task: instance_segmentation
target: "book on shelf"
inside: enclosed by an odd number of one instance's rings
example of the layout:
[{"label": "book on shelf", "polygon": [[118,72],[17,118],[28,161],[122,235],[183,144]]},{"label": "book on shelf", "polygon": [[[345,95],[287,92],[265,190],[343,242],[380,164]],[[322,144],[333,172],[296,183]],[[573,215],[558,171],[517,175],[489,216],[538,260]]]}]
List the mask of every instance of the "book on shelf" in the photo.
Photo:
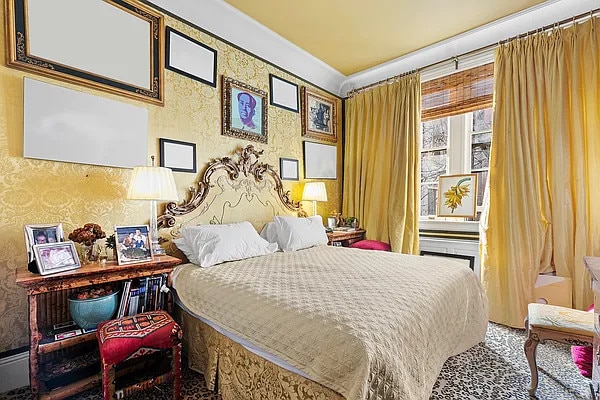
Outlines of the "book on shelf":
[{"label": "book on shelf", "polygon": [[129,316],[144,312],[157,310],[163,308],[165,301],[165,293],[162,291],[167,281],[167,274],[153,276],[125,281],[123,287],[121,298],[116,316],[115,318],[120,318],[125,316]]},{"label": "book on shelf", "polygon": [[90,329],[84,329],[80,327],[73,321],[69,321],[53,325],[52,328],[45,331],[43,336],[40,342],[42,344],[54,342],[82,335],[88,333],[96,331],[96,328]]}]

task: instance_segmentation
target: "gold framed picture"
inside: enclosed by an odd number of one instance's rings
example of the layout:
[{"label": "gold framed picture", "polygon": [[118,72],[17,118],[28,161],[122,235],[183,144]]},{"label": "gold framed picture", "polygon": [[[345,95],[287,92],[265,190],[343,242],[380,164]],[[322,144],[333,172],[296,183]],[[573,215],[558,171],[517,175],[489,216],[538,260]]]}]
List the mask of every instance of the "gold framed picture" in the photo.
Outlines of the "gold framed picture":
[{"label": "gold framed picture", "polygon": [[438,183],[438,199],[437,216],[444,217],[464,217],[473,218],[476,216],[477,196],[477,174],[462,174],[458,175],[454,175],[440,176]]},{"label": "gold framed picture", "polygon": [[335,126],[336,114],[336,110],[334,100],[311,91],[305,87],[302,87],[302,136],[315,139],[333,142],[337,142],[337,138]]},{"label": "gold framed picture", "polygon": [[266,92],[245,84],[234,79],[223,76],[222,94],[223,100],[222,105],[223,135],[265,143],[268,143],[267,114],[267,96]]}]

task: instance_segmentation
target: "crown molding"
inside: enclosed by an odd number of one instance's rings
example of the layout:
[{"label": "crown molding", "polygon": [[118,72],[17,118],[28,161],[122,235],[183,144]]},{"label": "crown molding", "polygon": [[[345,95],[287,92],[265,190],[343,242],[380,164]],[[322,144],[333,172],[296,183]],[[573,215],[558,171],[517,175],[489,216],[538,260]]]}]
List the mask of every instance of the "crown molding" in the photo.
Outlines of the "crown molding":
[{"label": "crown molding", "polygon": [[[342,84],[339,92],[343,97],[354,88],[359,88],[402,73],[440,62],[447,61],[447,63],[440,64],[429,70],[429,68],[421,72],[422,80],[428,80],[451,73],[455,71],[453,57],[475,51],[503,40],[576,15],[590,11],[598,7],[598,0],[550,0],[520,12],[495,21],[464,33],[363,71],[350,75]],[[471,55],[465,56],[465,60],[459,61],[460,69],[464,69],[467,65],[471,67],[493,61],[493,48],[487,51],[479,52],[473,55],[477,60],[469,59]]]},{"label": "crown molding", "polygon": [[210,34],[238,48],[333,94],[339,95],[339,90],[346,76],[330,66],[256,21],[222,0],[204,0],[200,1],[180,0],[147,0],[146,2],[154,5],[195,25]]}]

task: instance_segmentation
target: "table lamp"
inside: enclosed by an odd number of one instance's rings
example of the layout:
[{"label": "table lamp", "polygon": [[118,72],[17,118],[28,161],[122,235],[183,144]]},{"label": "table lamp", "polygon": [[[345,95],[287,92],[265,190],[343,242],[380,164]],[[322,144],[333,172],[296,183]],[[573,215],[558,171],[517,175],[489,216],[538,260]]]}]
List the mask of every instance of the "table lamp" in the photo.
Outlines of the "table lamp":
[{"label": "table lamp", "polygon": [[157,213],[157,201],[178,201],[177,191],[172,171],[168,168],[154,166],[154,156],[152,156],[152,166],[140,166],[134,168],[128,187],[127,199],[140,200],[150,200],[150,235],[152,251],[154,255],[161,255],[166,253],[160,246],[158,242]]},{"label": "table lamp", "polygon": [[327,194],[325,184],[324,182],[309,182],[304,185],[302,200],[305,201],[313,201],[313,215],[317,215],[317,201],[327,201]]}]

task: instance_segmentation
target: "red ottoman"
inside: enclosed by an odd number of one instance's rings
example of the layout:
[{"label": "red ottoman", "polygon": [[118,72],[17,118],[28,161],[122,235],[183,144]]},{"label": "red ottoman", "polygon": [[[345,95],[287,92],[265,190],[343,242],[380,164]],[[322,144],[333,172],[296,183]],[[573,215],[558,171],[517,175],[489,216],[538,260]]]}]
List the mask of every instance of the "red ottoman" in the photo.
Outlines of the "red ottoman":
[{"label": "red ottoman", "polygon": [[384,242],[373,240],[361,240],[350,245],[349,247],[363,249],[368,250],[391,251],[391,247],[390,244]]},{"label": "red ottoman", "polygon": [[120,362],[137,358],[158,351],[172,350],[172,370],[161,375],[119,390],[116,396],[117,400],[138,390],[143,390],[154,385],[173,380],[173,399],[178,400],[180,396],[181,386],[181,347],[182,331],[178,324],[173,320],[169,314],[163,311],[153,311],[107,321],[99,324],[96,335],[98,340],[102,367],[103,378],[102,383],[104,400],[111,400],[115,398],[115,366]]}]

